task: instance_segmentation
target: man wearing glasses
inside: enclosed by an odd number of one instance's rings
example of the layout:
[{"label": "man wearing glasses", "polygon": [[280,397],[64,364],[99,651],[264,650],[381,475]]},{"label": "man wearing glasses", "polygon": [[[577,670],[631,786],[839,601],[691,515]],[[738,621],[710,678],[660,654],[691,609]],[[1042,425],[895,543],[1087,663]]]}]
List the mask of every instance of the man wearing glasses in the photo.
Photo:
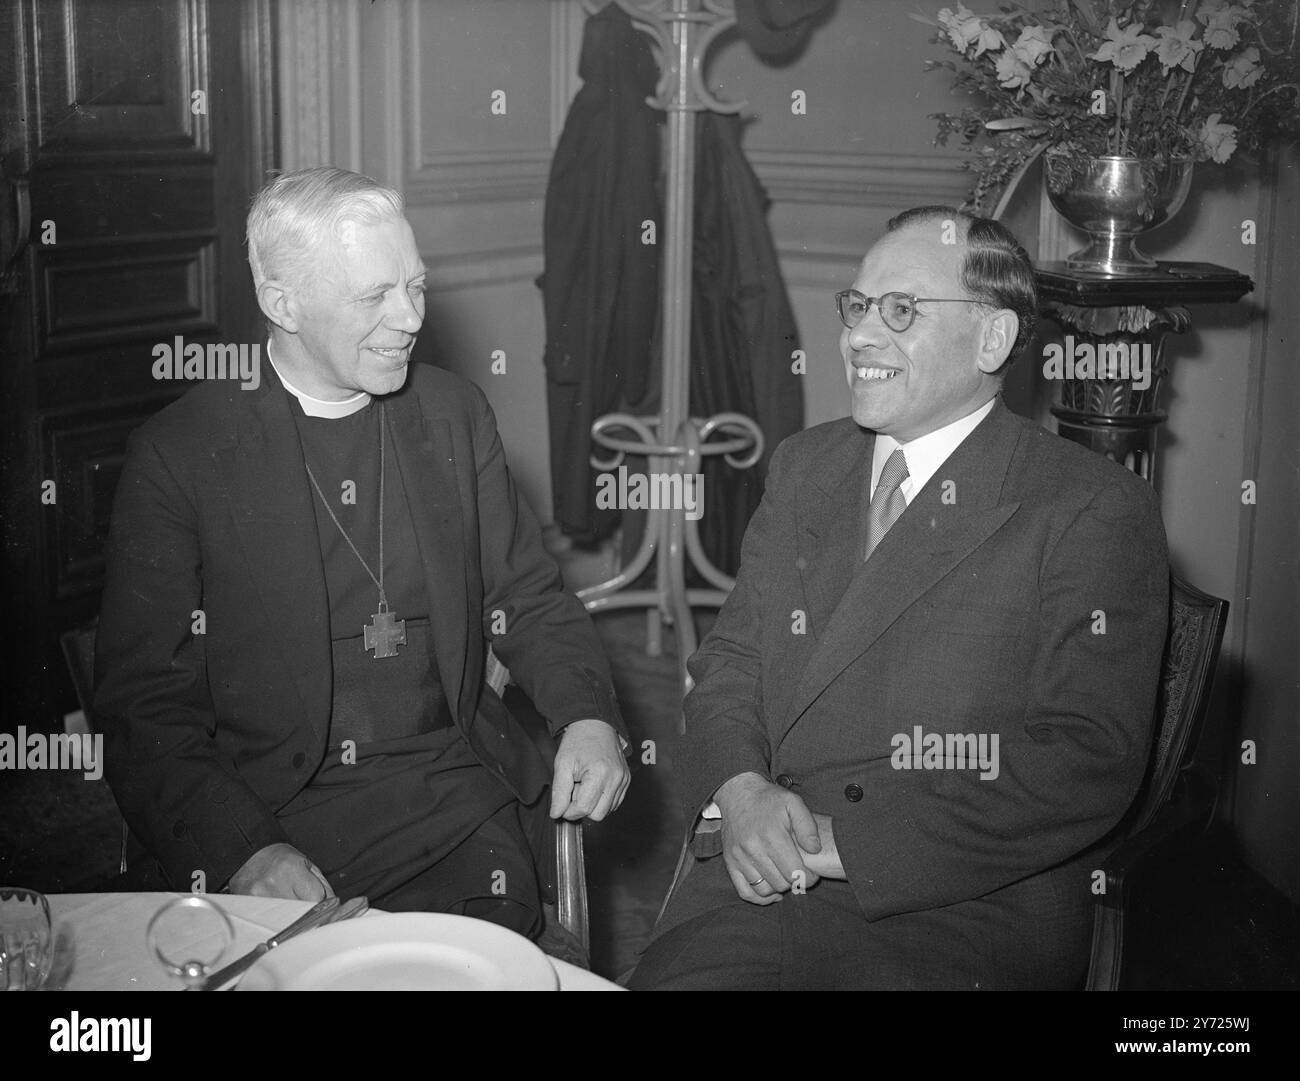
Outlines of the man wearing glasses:
[{"label": "man wearing glasses", "polygon": [[721,816],[721,858],[702,858],[675,890],[631,986],[670,989],[1037,989],[1077,987],[1087,965],[1092,875],[1143,778],[1167,615],[1167,553],[1157,499],[1136,475],[1009,412],[999,398],[1003,376],[1032,337],[1037,305],[1032,267],[1022,247],[1002,225],[942,207],[922,207],[897,216],[865,258],[852,288],[836,295],[852,415],[786,439],[774,456],[763,502],[748,528],[737,586],[689,666],[696,685],[686,701],[685,781],[690,815]]}]

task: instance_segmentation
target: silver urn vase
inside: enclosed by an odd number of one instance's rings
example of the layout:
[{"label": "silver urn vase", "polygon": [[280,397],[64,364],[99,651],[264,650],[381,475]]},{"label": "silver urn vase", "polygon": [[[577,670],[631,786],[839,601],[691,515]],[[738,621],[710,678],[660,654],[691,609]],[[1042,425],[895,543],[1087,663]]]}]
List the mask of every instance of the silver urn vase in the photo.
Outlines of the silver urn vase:
[{"label": "silver urn vase", "polygon": [[1161,162],[1117,155],[1073,160],[1066,153],[1049,150],[1046,155],[1046,177],[1049,200],[1054,208],[1072,225],[1090,235],[1090,244],[1066,257],[1069,268],[1113,276],[1148,273],[1157,263],[1137,248],[1136,237],[1168,221],[1183,205],[1190,189],[1194,162],[1189,158],[1176,158]]}]

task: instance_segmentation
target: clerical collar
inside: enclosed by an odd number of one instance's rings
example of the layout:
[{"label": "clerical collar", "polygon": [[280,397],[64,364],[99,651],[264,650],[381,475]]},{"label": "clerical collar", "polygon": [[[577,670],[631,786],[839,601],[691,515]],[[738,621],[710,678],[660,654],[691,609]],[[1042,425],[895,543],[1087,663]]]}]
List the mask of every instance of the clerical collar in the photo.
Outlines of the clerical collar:
[{"label": "clerical collar", "polygon": [[286,390],[297,399],[304,413],[310,417],[333,419],[340,419],[351,415],[366,407],[372,398],[366,391],[359,391],[353,396],[341,401],[327,401],[310,396],[293,385],[283,374],[276,364],[272,355],[270,341],[267,342],[267,357],[275,373]]}]

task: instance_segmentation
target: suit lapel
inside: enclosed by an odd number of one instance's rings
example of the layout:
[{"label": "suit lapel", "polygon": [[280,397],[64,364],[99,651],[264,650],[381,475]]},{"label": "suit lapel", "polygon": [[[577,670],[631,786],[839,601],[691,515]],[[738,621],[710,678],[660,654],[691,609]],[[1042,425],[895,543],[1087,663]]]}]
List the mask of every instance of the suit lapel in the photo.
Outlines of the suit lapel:
[{"label": "suit lapel", "polygon": [[436,648],[439,675],[448,703],[453,705],[456,717],[465,715],[471,704],[464,701],[469,626],[463,506],[467,504],[467,494],[460,491],[455,450],[447,420],[424,416],[418,395],[409,387],[385,400],[389,434],[401,475],[424,570],[430,609],[430,623]]},{"label": "suit lapel", "polygon": [[306,717],[325,739],[330,715],[331,669],[329,609],[322,558],[317,537],[315,511],[288,395],[276,380],[269,380],[257,391],[241,392],[240,400],[248,400],[234,443],[217,455],[227,482],[227,494],[240,544],[266,621],[273,630],[271,637],[298,689]]},{"label": "suit lapel", "polygon": [[953,452],[885,536],[869,560],[861,561],[859,552],[849,561],[851,580],[841,594],[819,644],[803,672],[788,709],[784,712],[778,742],[833,679],[865,652],[908,609],[1013,516],[1020,504],[1000,501],[1001,490],[1020,432],[1015,419],[999,401],[987,418]]},{"label": "suit lapel", "polygon": [[860,515],[868,491],[875,436],[854,425],[848,435],[824,462],[819,463],[816,480],[798,493],[798,515],[797,562],[808,607],[809,624],[814,638],[820,639],[853,575],[860,552]]}]

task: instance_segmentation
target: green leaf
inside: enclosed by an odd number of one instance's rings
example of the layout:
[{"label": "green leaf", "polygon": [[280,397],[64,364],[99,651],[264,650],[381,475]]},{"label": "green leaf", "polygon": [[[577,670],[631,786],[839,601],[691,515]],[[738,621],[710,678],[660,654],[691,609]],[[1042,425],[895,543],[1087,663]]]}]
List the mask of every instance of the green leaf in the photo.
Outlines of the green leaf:
[{"label": "green leaf", "polygon": [[1020,116],[994,119],[985,122],[985,129],[993,131],[1027,130],[1034,134],[1040,134],[1048,130],[1042,122],[1029,117]]}]

